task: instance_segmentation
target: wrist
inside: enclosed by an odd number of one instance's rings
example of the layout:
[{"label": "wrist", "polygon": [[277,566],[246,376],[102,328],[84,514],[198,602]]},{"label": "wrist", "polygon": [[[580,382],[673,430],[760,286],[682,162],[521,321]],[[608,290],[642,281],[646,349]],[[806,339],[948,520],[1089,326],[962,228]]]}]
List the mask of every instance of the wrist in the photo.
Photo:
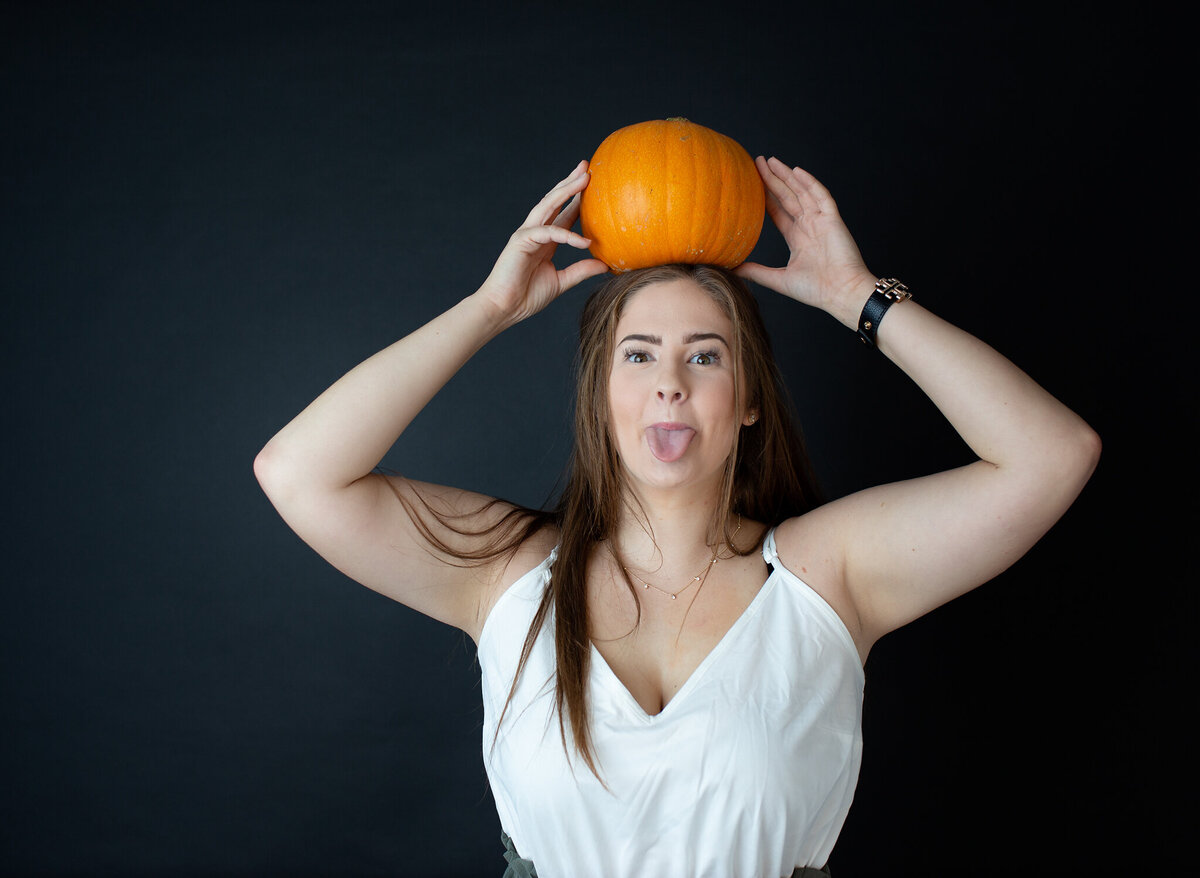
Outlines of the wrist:
[{"label": "wrist", "polygon": [[878,277],[865,271],[844,286],[832,300],[828,312],[847,328],[857,331],[859,327],[859,319],[864,306],[874,291]]},{"label": "wrist", "polygon": [[483,335],[482,343],[489,341],[520,321],[520,317],[513,314],[510,309],[503,306],[489,292],[486,285],[459,302],[457,307],[471,313],[471,322]]}]

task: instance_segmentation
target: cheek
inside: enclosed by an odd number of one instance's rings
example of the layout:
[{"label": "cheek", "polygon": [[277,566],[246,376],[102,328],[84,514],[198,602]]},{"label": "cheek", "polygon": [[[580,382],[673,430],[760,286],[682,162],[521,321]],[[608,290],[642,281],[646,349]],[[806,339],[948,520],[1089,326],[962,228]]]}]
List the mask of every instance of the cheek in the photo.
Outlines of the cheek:
[{"label": "cheek", "polygon": [[706,390],[707,404],[714,413],[723,415],[733,414],[736,407],[736,395],[731,378],[723,376],[720,380],[715,380]]},{"label": "cheek", "polygon": [[636,381],[627,375],[621,376],[610,376],[608,391],[608,405],[611,418],[627,417],[640,411],[642,401]]}]

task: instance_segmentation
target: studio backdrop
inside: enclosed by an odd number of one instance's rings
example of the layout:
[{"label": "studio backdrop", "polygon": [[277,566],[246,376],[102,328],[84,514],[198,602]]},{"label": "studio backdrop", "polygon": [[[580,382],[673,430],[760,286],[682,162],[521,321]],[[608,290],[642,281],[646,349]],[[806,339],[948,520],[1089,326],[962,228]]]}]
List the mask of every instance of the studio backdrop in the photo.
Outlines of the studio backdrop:
[{"label": "studio backdrop", "polygon": [[[1175,818],[1159,807],[1176,766],[1168,685],[1186,614],[1147,597],[1148,588],[1179,589],[1183,568],[1159,553],[1177,527],[1159,508],[1185,395],[1169,416],[1157,398],[1172,350],[1149,314],[1146,226],[1129,209],[1159,170],[1143,151],[1151,124],[1141,110],[1153,67],[1096,61],[1152,57],[1139,18],[1052,11],[1053,4],[874,3],[593,7],[542,4],[20,2],[0,6],[0,180],[6,471],[0,873],[18,875],[500,875],[499,826],[483,770],[479,674],[471,639],[345,579],[289,531],[257,486],[250,465],[267,440],[343,372],[473,292],[534,203],[619,126],[681,115],[814,173],[832,192],[872,271],[903,278],[923,305],[991,343],[1092,424],[1106,442],[1101,467],[1074,507],[1031,553],[994,581],[880,641],[866,665],[865,757],[855,803],[831,863],[837,877],[917,874],[994,875],[1036,860],[1049,874],[1166,857]],[[554,497],[569,454],[575,326],[592,281],[490,343],[442,391],[382,463],[394,471],[539,507]],[[971,453],[902,373],[829,317],[755,289],[823,486],[829,497],[969,462]],[[778,266],[787,251],[769,220],[752,259]]]}]

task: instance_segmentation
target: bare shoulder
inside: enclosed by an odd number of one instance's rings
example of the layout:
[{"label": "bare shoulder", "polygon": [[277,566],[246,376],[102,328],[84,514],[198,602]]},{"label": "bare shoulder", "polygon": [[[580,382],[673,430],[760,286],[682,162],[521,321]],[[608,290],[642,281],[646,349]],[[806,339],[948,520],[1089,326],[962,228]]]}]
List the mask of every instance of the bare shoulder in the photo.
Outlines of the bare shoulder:
[{"label": "bare shoulder", "polygon": [[808,585],[829,604],[846,626],[864,663],[873,642],[865,634],[861,619],[846,583],[844,572],[844,537],[841,531],[841,516],[835,502],[782,522],[775,530],[776,550],[780,560],[786,568]]},{"label": "bare shoulder", "polygon": [[558,543],[559,533],[556,527],[548,526],[537,531],[522,543],[509,558],[507,562],[492,579],[481,599],[476,625],[469,633],[477,645],[487,619],[495,605],[508,589],[547,559]]}]

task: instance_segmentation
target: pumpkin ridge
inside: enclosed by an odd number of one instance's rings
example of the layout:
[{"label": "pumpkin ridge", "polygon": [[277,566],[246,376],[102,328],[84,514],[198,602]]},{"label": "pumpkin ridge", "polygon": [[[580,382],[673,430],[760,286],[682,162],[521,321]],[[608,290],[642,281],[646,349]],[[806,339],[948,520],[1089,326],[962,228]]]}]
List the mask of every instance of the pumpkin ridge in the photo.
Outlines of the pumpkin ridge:
[{"label": "pumpkin ridge", "polygon": [[733,151],[729,142],[723,142],[720,146],[720,166],[719,179],[722,190],[718,200],[721,205],[731,204],[728,208],[721,212],[718,240],[725,243],[714,256],[714,262],[722,265],[736,258],[739,241],[735,238],[739,227],[740,201],[740,187],[736,185],[737,175]]},{"label": "pumpkin ridge", "polygon": [[660,222],[660,234],[655,237],[653,256],[653,264],[661,264],[672,261],[673,249],[671,244],[676,238],[677,229],[676,212],[679,208],[679,200],[683,193],[678,192],[677,177],[680,167],[678,152],[678,141],[675,136],[675,129],[687,123],[681,122],[665,121],[659,130],[658,145],[661,151],[661,165],[665,170],[665,181],[660,190],[660,209],[657,216]]},{"label": "pumpkin ridge", "polygon": [[[604,204],[607,209],[606,216],[607,220],[603,231],[605,252],[611,254],[611,242],[614,238],[621,222],[618,212],[618,205],[621,195],[619,190],[610,186],[605,190],[605,199]],[[620,139],[616,138],[609,145],[609,153],[606,157],[609,177],[618,172],[616,167],[619,162],[618,146]],[[610,254],[605,261],[611,264],[618,258]],[[621,266],[618,270],[624,270],[624,259],[619,259]]]},{"label": "pumpkin ridge", "polygon": [[687,165],[684,155],[686,141],[682,132],[687,123],[681,120],[677,122],[667,122],[663,132],[663,143],[666,155],[666,170],[667,190],[664,215],[670,229],[661,242],[663,248],[659,262],[672,260],[677,254],[676,241],[686,234],[689,220],[687,212],[687,185],[682,176],[686,173]]},{"label": "pumpkin ridge", "polygon": [[710,184],[715,190],[712,200],[719,207],[713,211],[707,238],[709,243],[703,262],[722,265],[726,262],[729,249],[728,234],[730,209],[725,206],[726,199],[730,197],[729,188],[726,184],[729,176],[728,165],[728,140],[722,136],[713,137],[713,149],[717,160],[715,173]]},{"label": "pumpkin ridge", "polygon": [[689,184],[687,191],[691,197],[685,215],[688,219],[688,233],[684,243],[691,245],[684,251],[689,261],[703,262],[704,243],[708,240],[710,219],[707,211],[696,209],[697,201],[703,201],[704,193],[700,192],[700,187],[705,185],[707,181],[703,180],[697,159],[697,154],[706,147],[708,138],[701,132],[696,132],[689,141],[692,145],[686,165],[689,173]]}]

